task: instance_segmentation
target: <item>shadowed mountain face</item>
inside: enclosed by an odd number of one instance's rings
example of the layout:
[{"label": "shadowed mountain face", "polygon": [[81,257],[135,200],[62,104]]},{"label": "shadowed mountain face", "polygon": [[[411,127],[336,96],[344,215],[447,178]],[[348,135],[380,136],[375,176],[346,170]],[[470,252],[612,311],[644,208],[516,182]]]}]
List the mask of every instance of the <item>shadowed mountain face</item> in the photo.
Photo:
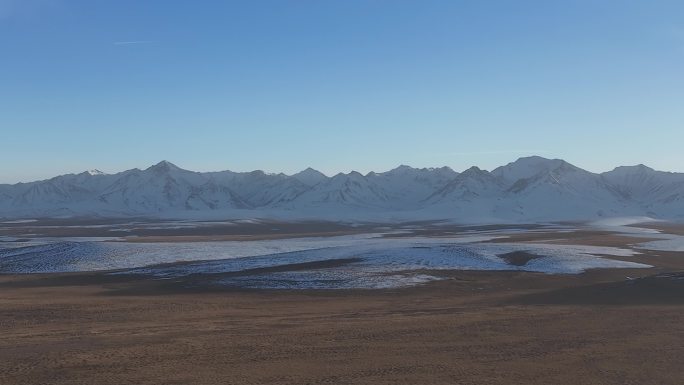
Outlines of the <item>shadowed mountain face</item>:
[{"label": "shadowed mountain face", "polygon": [[627,216],[649,216],[668,219],[684,219],[684,174],[660,172],[642,165],[618,168],[602,174],[588,172],[559,159],[549,159],[535,156],[520,159],[490,172],[473,167],[459,174],[447,167],[418,169],[403,165],[386,172],[363,175],[357,172],[343,173],[330,177],[310,168],[291,176],[257,171],[241,173],[228,171],[201,173],[185,170],[165,161],[143,170],[135,169],[113,174],[104,174],[98,170],[59,176],[48,180],[12,185],[0,185],[0,218],[72,216],[89,216],[114,217],[139,216],[189,218],[222,218],[241,217],[306,218],[360,220],[450,219],[463,222],[508,221],[586,220],[604,217]]}]

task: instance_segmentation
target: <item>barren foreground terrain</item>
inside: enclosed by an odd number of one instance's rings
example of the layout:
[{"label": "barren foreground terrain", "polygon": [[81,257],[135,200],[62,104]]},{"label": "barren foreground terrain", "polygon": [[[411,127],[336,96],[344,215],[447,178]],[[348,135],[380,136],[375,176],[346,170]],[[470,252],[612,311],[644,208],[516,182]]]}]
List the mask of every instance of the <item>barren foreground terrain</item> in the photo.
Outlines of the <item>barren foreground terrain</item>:
[{"label": "barren foreground terrain", "polygon": [[[682,384],[684,377],[681,361],[684,351],[684,256],[677,252],[652,252],[623,259],[653,264],[652,269],[603,269],[576,275],[553,275],[515,271],[504,272],[450,271],[431,272],[447,279],[416,287],[387,290],[242,290],[187,286],[183,280],[153,280],[145,277],[115,276],[93,273],[0,275],[0,384],[448,384]],[[619,243],[619,238],[606,233],[576,232],[562,235],[577,244]],[[557,241],[561,235],[539,234],[531,238]]]}]

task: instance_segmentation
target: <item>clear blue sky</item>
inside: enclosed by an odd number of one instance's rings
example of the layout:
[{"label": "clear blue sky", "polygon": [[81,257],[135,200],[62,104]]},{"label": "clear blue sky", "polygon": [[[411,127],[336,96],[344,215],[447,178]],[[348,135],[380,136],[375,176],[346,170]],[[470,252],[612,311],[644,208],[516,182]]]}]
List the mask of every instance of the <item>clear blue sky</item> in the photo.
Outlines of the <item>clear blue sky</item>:
[{"label": "clear blue sky", "polygon": [[592,171],[605,171],[617,165],[642,163],[667,171],[684,171],[684,1],[547,1],[458,1],[344,0],[276,1],[0,0],[0,182],[25,181],[94,168],[109,172],[148,166],[164,158],[190,170],[254,170],[294,172],[309,166],[330,174],[340,171],[383,171],[403,163],[418,167],[447,165],[459,171],[475,164],[486,170],[528,154],[558,157]]}]

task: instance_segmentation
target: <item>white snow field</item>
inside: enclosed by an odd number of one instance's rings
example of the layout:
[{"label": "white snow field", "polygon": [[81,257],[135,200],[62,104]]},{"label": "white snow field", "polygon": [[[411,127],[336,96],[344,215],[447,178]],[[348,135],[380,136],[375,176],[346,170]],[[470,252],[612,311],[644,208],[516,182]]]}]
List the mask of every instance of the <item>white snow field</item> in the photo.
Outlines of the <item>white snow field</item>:
[{"label": "white snow field", "polygon": [[[609,247],[539,244],[485,243],[496,236],[476,235],[445,238],[382,238],[372,235],[368,235],[259,241],[180,243],[72,242],[52,242],[0,249],[0,273],[33,273],[120,270],[115,273],[144,274],[160,278],[181,277],[197,274],[206,275],[205,282],[218,285],[263,288],[387,288],[418,284],[439,278],[430,275],[428,271],[443,270],[521,270],[553,274],[573,274],[596,268],[646,268],[651,266],[611,259],[604,256],[628,256],[636,254],[633,250]],[[515,251],[523,251],[538,256],[522,266],[511,265],[498,256]],[[329,262],[333,265],[312,266],[308,264]]]}]

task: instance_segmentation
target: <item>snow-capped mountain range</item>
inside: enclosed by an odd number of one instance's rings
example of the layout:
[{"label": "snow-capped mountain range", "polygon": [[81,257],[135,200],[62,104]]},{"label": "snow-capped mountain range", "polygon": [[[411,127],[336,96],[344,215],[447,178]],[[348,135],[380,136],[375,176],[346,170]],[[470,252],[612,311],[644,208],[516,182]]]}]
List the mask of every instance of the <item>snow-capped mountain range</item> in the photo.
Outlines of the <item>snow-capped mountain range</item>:
[{"label": "snow-capped mountain range", "polygon": [[0,185],[0,218],[64,217],[68,216],[198,218],[245,218],[355,220],[407,220],[446,219],[458,222],[521,222],[579,220],[626,216],[646,216],[672,220],[684,219],[684,174],[656,171],[643,165],[622,167],[600,174],[588,172],[559,159],[548,159],[534,156],[519,159],[490,172],[474,167],[458,173],[449,168],[416,168],[401,166],[387,172],[362,174],[357,172],[343,173],[330,177],[310,168],[293,175],[271,174],[262,171],[242,172],[223,171],[202,173],[184,170],[165,160],[144,170],[134,169],[108,175],[97,170],[59,176],[47,180],[9,185]]}]

